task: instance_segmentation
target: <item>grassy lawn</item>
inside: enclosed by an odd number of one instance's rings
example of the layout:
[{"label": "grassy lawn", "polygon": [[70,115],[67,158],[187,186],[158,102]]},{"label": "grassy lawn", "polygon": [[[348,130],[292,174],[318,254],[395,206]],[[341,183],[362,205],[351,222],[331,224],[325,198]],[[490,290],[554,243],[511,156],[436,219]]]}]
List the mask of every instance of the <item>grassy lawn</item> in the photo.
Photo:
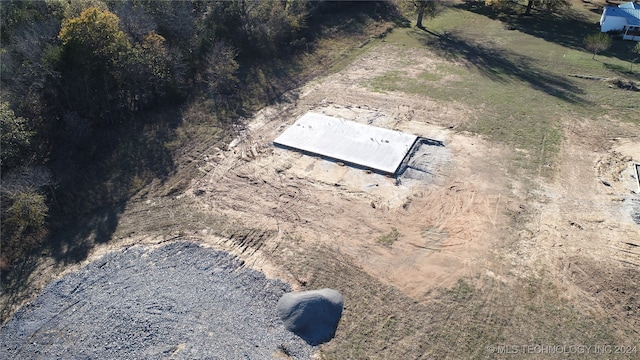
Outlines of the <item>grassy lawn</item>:
[{"label": "grassy lawn", "polygon": [[[425,21],[426,31],[415,28],[398,28],[385,38],[386,43],[402,48],[423,48],[444,60],[433,69],[412,77],[401,69],[382,74],[367,84],[374,92],[398,91],[425,96],[444,103],[455,101],[475,110],[474,118],[459,130],[466,130],[509,145],[520,150],[516,154],[516,166],[525,170],[536,170],[542,174],[549,174],[562,141],[562,122],[568,118],[585,118],[597,120],[607,115],[611,118],[640,124],[638,93],[610,87],[607,82],[568,76],[575,74],[611,78],[624,78],[636,81],[640,80],[640,65],[630,72],[630,59],[623,50],[630,45],[620,40],[615,41],[611,51],[595,56],[580,48],[581,39],[570,40],[565,35],[555,39],[528,23],[511,24],[512,31],[504,29],[507,21],[459,8],[451,8],[435,18]],[[585,17],[581,24],[589,32],[593,17],[582,13]]]}]

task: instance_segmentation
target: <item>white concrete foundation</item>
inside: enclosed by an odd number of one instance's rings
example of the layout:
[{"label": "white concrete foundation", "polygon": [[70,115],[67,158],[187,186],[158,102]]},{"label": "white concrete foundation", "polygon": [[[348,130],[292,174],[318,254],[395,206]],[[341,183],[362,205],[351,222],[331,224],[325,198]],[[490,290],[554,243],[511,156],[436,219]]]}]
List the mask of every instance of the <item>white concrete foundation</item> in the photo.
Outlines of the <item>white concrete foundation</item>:
[{"label": "white concrete foundation", "polygon": [[403,160],[416,141],[418,137],[413,135],[328,116],[317,113],[309,112],[301,117],[278,137],[274,140],[274,144],[292,149],[319,155],[327,158],[389,174],[395,175]]}]

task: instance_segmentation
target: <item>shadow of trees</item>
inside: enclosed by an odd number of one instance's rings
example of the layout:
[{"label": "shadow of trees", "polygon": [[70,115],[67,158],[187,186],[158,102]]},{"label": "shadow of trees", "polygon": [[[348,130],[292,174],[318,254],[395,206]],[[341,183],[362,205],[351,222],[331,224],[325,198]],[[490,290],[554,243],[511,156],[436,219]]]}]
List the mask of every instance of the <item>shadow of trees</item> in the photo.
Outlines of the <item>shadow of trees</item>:
[{"label": "shadow of trees", "polygon": [[523,16],[524,9],[515,9],[498,12],[480,2],[465,2],[454,6],[457,8],[475,13],[504,23],[506,28],[519,31],[572,49],[583,49],[583,40],[585,36],[600,31],[597,23],[591,21],[584,15],[570,9],[558,13],[546,12],[535,12],[530,16]]},{"label": "shadow of trees", "polygon": [[51,156],[50,167],[58,181],[51,206],[51,237],[47,244],[49,253],[57,262],[72,263],[84,260],[94,245],[108,242],[112,238],[128,200],[153,180],[164,181],[172,172],[175,167],[172,153],[166,145],[175,137],[175,129],[180,124],[181,116],[177,106],[138,115],[129,123],[118,126],[97,128],[91,136],[84,137],[76,142],[67,140],[66,145],[56,147]]},{"label": "shadow of trees", "polygon": [[[504,23],[505,29],[514,30],[572,49],[584,50],[584,40],[586,36],[600,32],[599,23],[591,19],[585,14],[572,9],[568,9],[556,12],[535,12],[530,16],[524,16],[524,7],[498,12],[481,2],[473,1],[469,1],[453,6],[456,8],[472,12]],[[634,55],[630,50],[636,43],[615,38],[612,46],[601,54],[615,57],[624,61],[631,61]],[[601,9],[597,7],[589,10],[597,14],[601,14]]]},{"label": "shadow of trees", "polygon": [[441,34],[423,28],[424,34],[419,40],[442,57],[464,63],[467,67],[472,67],[482,75],[496,82],[506,82],[514,80],[525,82],[534,89],[571,103],[583,103],[587,101],[581,97],[584,93],[580,88],[567,79],[546,71],[536,69],[530,58],[516,54],[507,50],[498,49],[471,42],[452,32]]}]

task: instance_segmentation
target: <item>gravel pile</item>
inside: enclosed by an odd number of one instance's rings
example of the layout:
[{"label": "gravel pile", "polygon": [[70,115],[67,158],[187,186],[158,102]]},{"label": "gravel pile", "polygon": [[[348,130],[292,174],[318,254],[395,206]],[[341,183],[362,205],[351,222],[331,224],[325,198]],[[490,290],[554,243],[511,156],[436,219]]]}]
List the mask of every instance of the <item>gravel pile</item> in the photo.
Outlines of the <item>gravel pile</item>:
[{"label": "gravel pile", "polygon": [[418,180],[422,182],[429,182],[433,181],[440,168],[445,164],[450,161],[451,157],[450,150],[436,141],[425,139],[421,139],[421,145],[415,149],[405,166],[401,170],[401,179],[409,179]]},{"label": "gravel pile", "polygon": [[242,263],[229,254],[202,247],[196,244],[180,242],[157,248],[135,247],[121,252],[111,253],[82,269],[48,285],[36,299],[19,310],[0,330],[0,359],[120,359],[270,359],[285,353],[296,359],[309,359],[313,352],[313,347],[285,329],[275,310],[279,298],[291,289],[287,284],[277,280],[268,280],[262,273],[242,267]]}]

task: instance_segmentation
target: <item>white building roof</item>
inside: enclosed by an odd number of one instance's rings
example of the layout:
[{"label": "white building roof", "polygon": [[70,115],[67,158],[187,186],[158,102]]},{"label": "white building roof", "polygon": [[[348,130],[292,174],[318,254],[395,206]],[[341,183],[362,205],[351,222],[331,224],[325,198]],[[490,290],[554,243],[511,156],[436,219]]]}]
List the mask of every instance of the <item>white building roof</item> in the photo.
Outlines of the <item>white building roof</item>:
[{"label": "white building roof", "polygon": [[317,113],[309,112],[301,117],[274,140],[274,144],[320,155],[328,158],[394,175],[417,139],[417,136],[397,131],[362,124]]}]

